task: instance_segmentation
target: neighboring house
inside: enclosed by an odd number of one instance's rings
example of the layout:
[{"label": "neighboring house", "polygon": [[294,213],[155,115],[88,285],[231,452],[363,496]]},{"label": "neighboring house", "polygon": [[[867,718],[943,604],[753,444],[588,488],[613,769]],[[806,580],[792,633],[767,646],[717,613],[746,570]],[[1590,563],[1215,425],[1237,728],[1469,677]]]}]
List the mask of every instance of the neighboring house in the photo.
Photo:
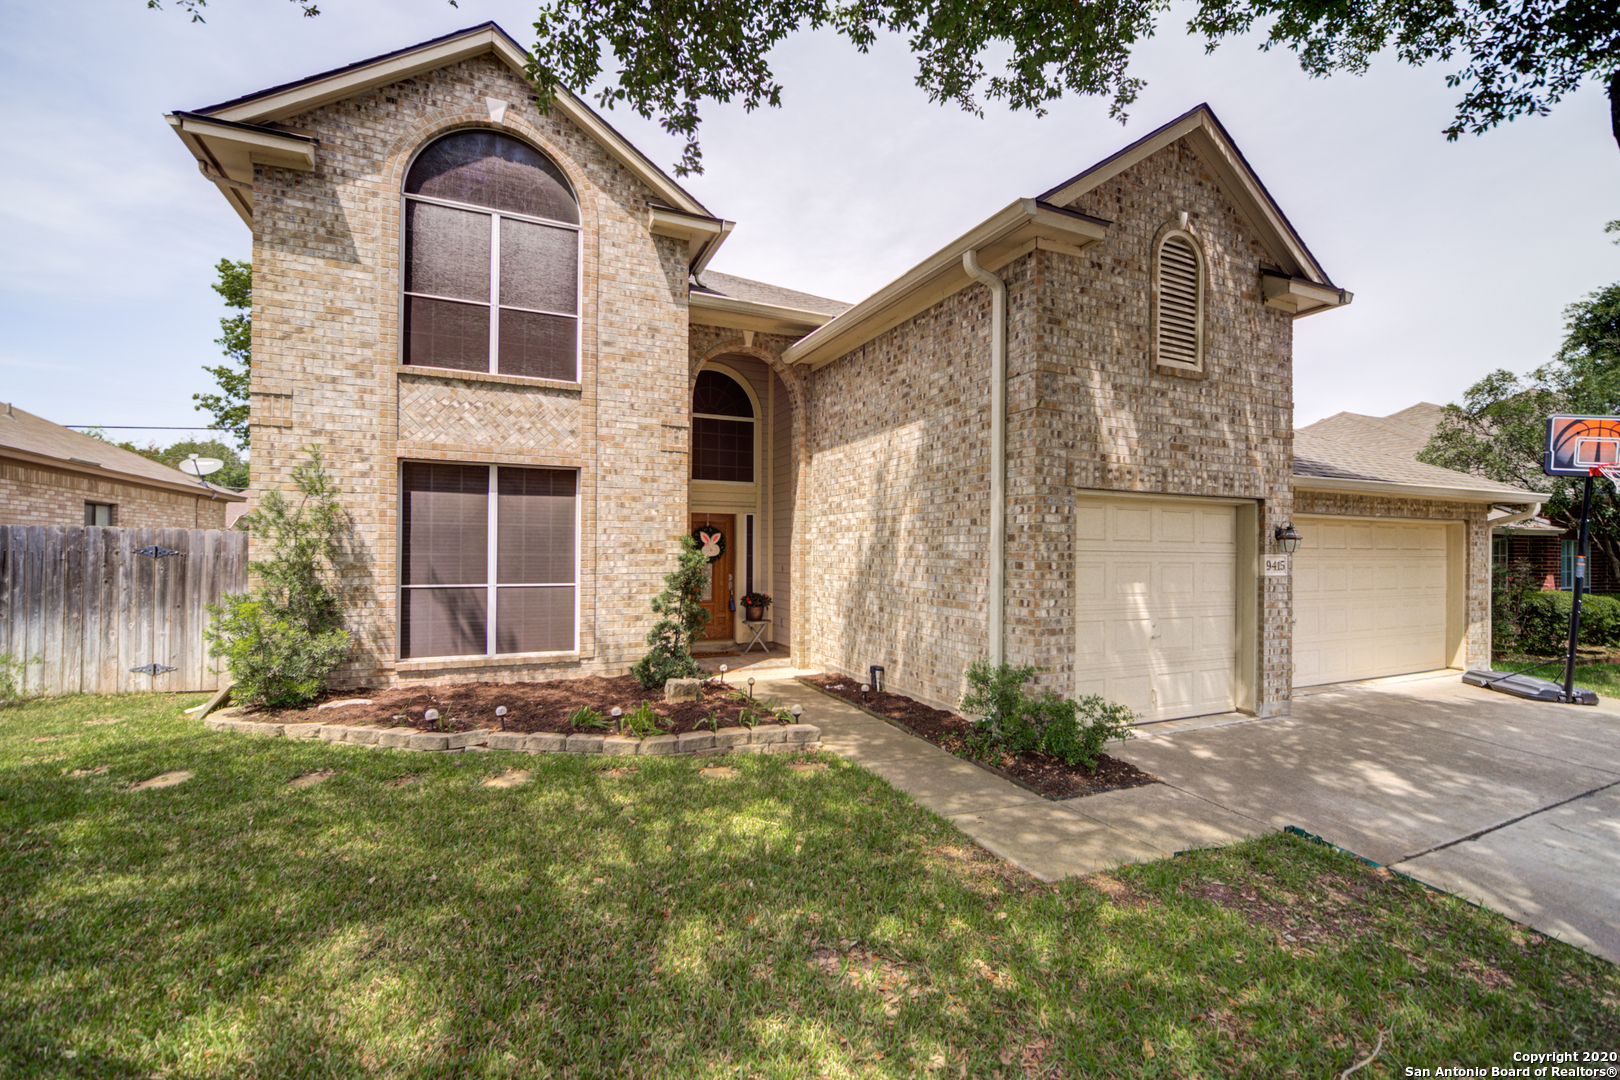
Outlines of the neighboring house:
[{"label": "neighboring house", "polygon": [[228,508],[245,501],[243,495],[209,484],[127,450],[55,424],[8,404],[0,408],[0,525],[115,526],[156,528],[219,529],[226,526]]},{"label": "neighboring house", "polygon": [[[1544,590],[1566,590],[1572,588],[1578,535],[1537,515],[1528,517],[1515,505],[1492,513],[1492,560],[1494,565],[1524,564],[1532,567]],[[1423,402],[1384,418],[1341,412],[1298,430],[1311,436],[1364,447],[1412,460],[1426,447],[1442,416],[1441,406]],[[1620,585],[1606,559],[1596,558],[1591,563],[1592,591],[1608,593],[1620,592]],[[1528,497],[1521,490],[1520,499]]]},{"label": "neighboring house", "polygon": [[[713,639],[731,643],[744,631],[731,602],[750,588],[774,595],[768,634],[801,664],[857,674],[881,663],[891,687],[939,704],[955,701],[967,664],[981,656],[1042,666],[1042,681],[1067,693],[1103,692],[1154,719],[1227,711],[1285,713],[1295,683],[1488,661],[1488,515],[1499,489],[1293,476],[1291,321],[1347,303],[1204,105],[1039,196],[1018,198],[853,307],[707,269],[732,226],[675,184],[578,99],[564,94],[547,115],[533,107],[521,48],[493,23],[169,119],[201,167],[254,232],[252,424],[255,488],[287,485],[305,446],[321,444],[356,524],[355,560],[345,572],[356,647],[339,678],[348,685],[435,679],[529,679],[623,671],[642,654],[654,596],[684,534],[718,529],[726,537],[708,591]],[[1403,628],[1403,649],[1367,652],[1329,623],[1361,615],[1293,586],[1329,593],[1346,570],[1375,604],[1404,585],[1411,560],[1437,619]],[[1292,519],[1306,535],[1291,578],[1274,535]],[[1294,617],[1317,618],[1311,665],[1296,667]]]}]

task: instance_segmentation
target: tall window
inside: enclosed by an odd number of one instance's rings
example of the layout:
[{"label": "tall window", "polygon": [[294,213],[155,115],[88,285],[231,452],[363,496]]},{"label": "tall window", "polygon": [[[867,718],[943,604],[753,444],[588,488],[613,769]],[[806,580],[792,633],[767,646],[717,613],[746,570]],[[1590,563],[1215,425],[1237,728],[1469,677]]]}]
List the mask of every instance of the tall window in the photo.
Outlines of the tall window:
[{"label": "tall window", "polygon": [[577,477],[574,471],[444,463],[405,463],[402,476],[401,656],[412,657],[571,651],[575,649],[575,535]]},{"label": "tall window", "polygon": [[755,419],[753,405],[743,387],[727,375],[715,370],[703,370],[698,376],[693,396],[692,479],[754,483]]},{"label": "tall window", "polygon": [[1201,253],[1188,234],[1172,231],[1161,241],[1155,260],[1155,362],[1163,366],[1195,370],[1202,369],[1204,348],[1203,331],[1204,271]]},{"label": "tall window", "polygon": [[1570,539],[1560,539],[1560,560],[1559,589],[1564,590],[1572,590],[1574,586],[1576,559],[1577,555],[1577,541]]},{"label": "tall window", "polygon": [[472,130],[449,134],[427,147],[415,160],[405,182],[404,364],[574,381],[577,377],[580,241],[578,204],[556,164],[525,143],[496,131]]}]

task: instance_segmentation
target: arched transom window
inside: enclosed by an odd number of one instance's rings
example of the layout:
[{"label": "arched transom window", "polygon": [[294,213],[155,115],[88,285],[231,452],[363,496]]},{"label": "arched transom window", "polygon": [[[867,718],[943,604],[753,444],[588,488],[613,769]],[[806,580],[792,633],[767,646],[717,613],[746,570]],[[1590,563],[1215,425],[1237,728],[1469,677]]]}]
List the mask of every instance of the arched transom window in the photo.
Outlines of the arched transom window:
[{"label": "arched transom window", "polygon": [[559,167],[530,145],[496,131],[470,130],[449,134],[426,147],[413,163],[404,186],[405,245],[403,362],[407,364],[574,381],[578,378],[580,216],[577,201]]},{"label": "arched transom window", "polygon": [[1163,366],[1194,370],[1202,369],[1204,356],[1203,313],[1205,279],[1202,255],[1192,238],[1186,233],[1175,231],[1165,236],[1158,249],[1155,268],[1156,284],[1156,362]]},{"label": "arched transom window", "polygon": [[707,369],[699,373],[693,395],[692,462],[692,479],[749,483],[754,483],[755,414],[752,402],[744,389],[736,380],[717,370]]}]

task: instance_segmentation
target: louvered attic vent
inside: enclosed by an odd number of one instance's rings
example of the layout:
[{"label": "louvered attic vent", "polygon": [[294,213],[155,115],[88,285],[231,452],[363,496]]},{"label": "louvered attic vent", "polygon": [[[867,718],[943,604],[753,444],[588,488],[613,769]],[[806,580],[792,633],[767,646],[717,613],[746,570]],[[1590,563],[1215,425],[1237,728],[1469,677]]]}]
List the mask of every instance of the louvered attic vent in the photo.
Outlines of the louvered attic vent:
[{"label": "louvered attic vent", "polygon": [[1198,254],[1186,236],[1172,235],[1159,247],[1158,288],[1157,361],[1162,364],[1192,368],[1202,367],[1202,349],[1200,323],[1202,282]]}]

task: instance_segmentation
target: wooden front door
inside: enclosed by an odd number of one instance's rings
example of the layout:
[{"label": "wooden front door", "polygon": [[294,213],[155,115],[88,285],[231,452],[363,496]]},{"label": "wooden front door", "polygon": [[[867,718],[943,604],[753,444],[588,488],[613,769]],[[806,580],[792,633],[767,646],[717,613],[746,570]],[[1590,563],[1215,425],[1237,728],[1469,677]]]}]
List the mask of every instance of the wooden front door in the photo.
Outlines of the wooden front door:
[{"label": "wooden front door", "polygon": [[734,624],[731,603],[736,594],[734,577],[736,533],[736,514],[691,514],[691,527],[695,537],[700,528],[711,534],[717,533],[724,537],[721,554],[709,563],[710,576],[702,595],[702,603],[710,614],[710,620],[699,640],[732,640],[734,636]]}]

